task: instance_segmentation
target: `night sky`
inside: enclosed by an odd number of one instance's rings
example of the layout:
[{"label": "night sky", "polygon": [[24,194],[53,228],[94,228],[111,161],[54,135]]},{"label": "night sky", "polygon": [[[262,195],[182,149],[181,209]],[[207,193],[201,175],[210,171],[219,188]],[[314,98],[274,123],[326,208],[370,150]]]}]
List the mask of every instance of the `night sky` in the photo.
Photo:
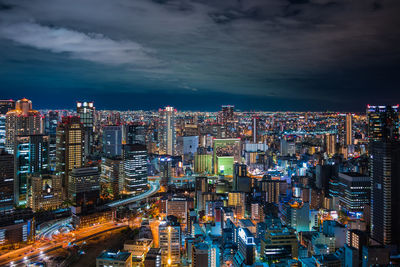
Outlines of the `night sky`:
[{"label": "night sky", "polygon": [[0,0],[0,98],[31,98],[35,108],[72,108],[76,100],[94,100],[98,109],[154,109],[169,104],[183,110],[217,110],[221,104],[234,104],[241,110],[307,110],[364,111],[366,104],[390,104],[400,102],[400,0],[392,0],[200,0]]}]

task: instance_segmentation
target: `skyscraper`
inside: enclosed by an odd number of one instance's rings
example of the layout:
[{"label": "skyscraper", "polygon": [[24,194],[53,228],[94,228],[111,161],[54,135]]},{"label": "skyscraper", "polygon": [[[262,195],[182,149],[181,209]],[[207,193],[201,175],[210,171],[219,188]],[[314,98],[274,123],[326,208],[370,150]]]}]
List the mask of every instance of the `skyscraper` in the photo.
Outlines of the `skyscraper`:
[{"label": "skyscraper", "polygon": [[122,127],[120,126],[104,126],[103,131],[103,138],[102,143],[103,153],[108,157],[119,156],[121,155],[122,147]]},{"label": "skyscraper", "polygon": [[145,146],[138,144],[132,145],[123,145],[123,166],[125,185],[124,192],[127,194],[132,194],[136,195],[146,191],[147,187],[147,151]]},{"label": "skyscraper", "polygon": [[77,114],[80,118],[80,122],[83,124],[84,130],[84,153],[85,157],[89,156],[92,152],[92,149],[94,141],[94,129],[95,115],[95,111],[94,102],[77,102]]},{"label": "skyscraper", "polygon": [[180,224],[176,221],[176,217],[173,216],[169,216],[166,221],[161,222],[159,226],[159,246],[161,250],[161,262],[163,266],[178,266],[180,265],[181,229]]},{"label": "skyscraper", "polygon": [[48,146],[49,140],[48,136],[42,135],[20,135],[15,137],[14,146],[15,159],[14,164],[15,176],[14,185],[14,197],[16,205],[25,205],[27,201],[27,197],[28,183],[27,179],[29,174],[40,173],[48,170]]},{"label": "skyscraper", "polygon": [[14,201],[14,156],[7,153],[4,149],[0,149],[0,210],[9,210],[13,209]]},{"label": "skyscraper", "polygon": [[144,145],[146,144],[146,129],[144,125],[140,123],[134,123],[136,124],[131,124],[123,125],[123,143],[126,144],[136,144],[138,143]]},{"label": "skyscraper", "polygon": [[370,161],[369,167],[372,180],[371,191],[371,234],[373,239],[385,245],[392,244],[400,244],[400,230],[397,225],[400,220],[400,193],[400,163],[399,118],[399,105],[395,106],[367,106]]},{"label": "skyscraper", "polygon": [[336,152],[336,135],[334,134],[326,134],[325,137],[325,146],[326,150],[325,150],[328,155],[334,155]]},{"label": "skyscraper", "polygon": [[353,145],[353,136],[352,127],[353,129],[352,123],[353,125],[352,119],[352,115],[353,114],[349,113],[347,115],[346,113],[345,130],[345,146],[346,144],[348,146]]},{"label": "skyscraper", "polygon": [[175,155],[176,151],[176,128],[175,130],[176,124],[175,119],[176,109],[168,106],[164,109],[160,109],[159,111],[158,134],[159,132],[158,140],[159,138],[159,154]]},{"label": "skyscraper", "polygon": [[252,121],[252,133],[253,143],[258,143],[260,138],[260,128],[259,124],[260,119],[256,116],[253,116]]},{"label": "skyscraper", "polygon": [[46,114],[45,121],[45,133],[50,136],[49,137],[49,167],[51,171],[55,171],[56,167],[56,137],[57,129],[59,118],[59,113],[56,111],[50,111]]},{"label": "skyscraper", "polygon": [[80,168],[84,166],[84,129],[79,117],[63,117],[57,128],[57,135],[56,154],[57,160],[56,171],[63,176],[63,185],[66,190],[68,187],[68,179],[69,173],[72,169],[76,168]]},{"label": "skyscraper", "polygon": [[234,108],[236,108],[232,105],[222,105],[221,107],[220,118],[220,122],[224,125],[231,123],[234,121]]},{"label": "skyscraper", "polygon": [[43,122],[41,114],[37,111],[32,109],[32,102],[25,98],[22,99],[17,101],[15,109],[7,112],[6,117],[6,143],[5,147],[8,152],[13,153],[14,145],[16,136],[21,135],[28,135],[43,134]]}]

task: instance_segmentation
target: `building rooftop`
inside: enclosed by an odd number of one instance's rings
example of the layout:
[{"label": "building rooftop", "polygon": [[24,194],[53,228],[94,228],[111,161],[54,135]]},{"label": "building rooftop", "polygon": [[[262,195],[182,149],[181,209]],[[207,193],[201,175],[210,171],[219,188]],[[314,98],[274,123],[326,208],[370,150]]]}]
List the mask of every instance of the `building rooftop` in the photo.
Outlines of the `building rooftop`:
[{"label": "building rooftop", "polygon": [[123,252],[117,251],[119,252],[104,251],[106,252],[102,252],[97,258],[98,259],[114,261],[126,261],[131,257],[131,253],[129,252]]}]

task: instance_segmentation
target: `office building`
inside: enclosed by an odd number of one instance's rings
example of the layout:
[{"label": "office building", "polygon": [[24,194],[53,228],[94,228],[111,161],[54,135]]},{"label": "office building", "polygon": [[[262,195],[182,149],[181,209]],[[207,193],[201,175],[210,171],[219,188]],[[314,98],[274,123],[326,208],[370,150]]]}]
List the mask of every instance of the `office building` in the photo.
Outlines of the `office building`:
[{"label": "office building", "polygon": [[176,109],[169,106],[159,110],[158,132],[159,150],[159,154],[162,155],[172,155],[172,156],[176,154],[176,124],[175,119]]},{"label": "office building", "polygon": [[124,189],[123,163],[122,158],[118,157],[109,158],[107,157],[102,157],[101,168],[100,182],[102,186],[102,188],[105,187],[105,190],[109,193],[111,198],[117,197]]},{"label": "office building", "polygon": [[339,173],[339,193],[340,191],[339,199],[339,203],[342,209],[343,209],[351,214],[354,214],[358,212],[363,212],[365,205],[369,205],[370,201],[371,182],[371,178],[367,176],[358,173],[350,172],[345,173]]},{"label": "office building", "polygon": [[161,267],[161,249],[159,248],[150,248],[150,249],[146,255],[144,262],[144,267]]},{"label": "office building", "polygon": [[107,157],[109,157],[120,156],[122,152],[122,127],[118,125],[119,126],[104,126],[103,129],[102,144],[103,154]]},{"label": "office building", "polygon": [[252,121],[252,137],[253,143],[257,144],[260,140],[261,135],[260,132],[260,118],[256,116],[253,116]]},{"label": "office building", "polygon": [[10,210],[13,209],[14,201],[14,156],[7,153],[4,149],[0,149],[0,211]]},{"label": "office building", "polygon": [[48,170],[48,151],[49,137],[42,135],[32,135],[26,136],[18,135],[14,140],[14,151],[15,155],[14,168],[15,173],[14,188],[14,197],[16,205],[25,205],[27,201],[28,179],[28,174],[41,173]]},{"label": "office building", "polygon": [[32,109],[32,102],[25,98],[17,101],[16,104],[15,109],[7,112],[6,117],[6,141],[5,146],[7,151],[12,154],[15,144],[15,140],[17,136],[24,135],[32,135],[43,134],[43,119],[41,115],[38,111]]},{"label": "office building", "polygon": [[261,239],[261,248],[260,252],[263,257],[268,260],[276,260],[285,258],[289,259],[298,257],[298,241],[294,230],[283,226],[279,224],[273,224],[268,227],[265,234]]},{"label": "office building", "polygon": [[234,257],[233,262],[233,266],[251,266],[255,263],[256,245],[254,239],[254,237],[250,231],[246,228],[239,228],[238,231],[238,249]]},{"label": "office building", "polygon": [[57,130],[59,119],[59,113],[56,111],[50,111],[46,114],[45,119],[45,134],[49,136],[49,170],[52,171],[56,171],[57,153],[56,155],[57,143]]},{"label": "office building", "polygon": [[325,137],[325,149],[326,153],[330,156],[334,155],[336,152],[336,135],[334,134],[326,134]]},{"label": "office building", "polygon": [[[235,162],[233,168],[233,190],[236,191],[243,191],[239,189],[240,179],[242,178],[247,178],[247,165],[245,164],[241,164],[237,162]],[[248,183],[250,182],[246,179],[246,182]]]},{"label": "office building", "polygon": [[353,120],[352,115],[353,114],[350,113],[346,114],[345,127],[345,144],[346,146],[350,146],[353,145]]},{"label": "office building", "polygon": [[260,184],[260,190],[264,195],[266,204],[267,203],[274,203],[279,204],[280,186],[281,184],[286,182],[279,180],[274,180],[270,178],[272,177],[266,176],[268,177],[263,177],[263,179],[259,182]]},{"label": "office building", "polygon": [[76,110],[84,129],[84,153],[85,157],[89,156],[92,152],[94,141],[94,135],[95,115],[95,111],[94,102],[77,102],[77,110]]},{"label": "office building", "polygon": [[241,162],[241,138],[231,138],[229,139],[213,139],[213,158],[214,174],[218,174],[222,175],[231,176],[233,175],[233,168],[234,162]]},{"label": "office building", "polygon": [[400,220],[400,193],[400,164],[397,163],[400,161],[399,120],[399,106],[367,106],[369,146],[370,161],[369,164],[369,171],[372,179],[371,190],[371,237],[383,245],[400,244],[400,229],[396,226]]},{"label": "office building", "polygon": [[234,208],[235,210],[235,214],[238,220],[244,218],[245,214],[246,205],[245,200],[245,193],[243,192],[229,192],[228,195],[228,206]]},{"label": "office building", "polygon": [[209,266],[209,246],[205,243],[195,243],[192,247],[192,262],[191,266],[194,267],[198,267]]},{"label": "office building", "polygon": [[28,201],[28,206],[35,212],[43,210],[52,210],[56,209],[60,207],[63,201],[62,180],[61,175],[56,175],[42,174],[44,175],[37,174],[33,174],[28,177],[29,182]]},{"label": "office building", "polygon": [[159,159],[160,163],[160,179],[161,177],[160,185],[164,186],[168,186],[170,179],[172,176],[172,158],[167,156],[163,157],[162,157]]},{"label": "office building", "polygon": [[132,256],[130,252],[123,252],[119,251],[117,252],[107,251],[103,251],[96,259],[96,267],[132,267]]},{"label": "office building", "polygon": [[168,217],[166,221],[162,221],[159,225],[159,244],[161,251],[161,261],[162,265],[176,266],[180,266],[181,258],[180,250],[181,246],[181,229],[180,225],[177,221],[170,217]]},{"label": "office building", "polygon": [[234,122],[235,120],[234,109],[235,109],[234,105],[223,105],[221,106],[220,117],[220,123],[223,125],[229,124]]},{"label": "office building", "polygon": [[147,151],[145,145],[136,144],[130,145],[126,144],[128,145],[123,145],[123,152],[122,150],[123,158],[123,162],[124,182],[125,180],[124,189],[124,194],[132,194],[134,195],[139,194],[147,190]]},{"label": "office building", "polygon": [[5,211],[0,212],[0,246],[7,246],[12,249],[13,249],[15,245],[18,246],[22,243],[26,243],[35,240],[35,220],[31,209],[19,209],[15,210]]},{"label": "office building", "polygon": [[[56,157],[57,158],[56,171],[62,175],[63,183],[63,187],[67,190],[68,186],[68,181],[69,173],[72,169],[76,168],[80,168],[84,166],[84,129],[79,117],[63,117],[57,128]],[[68,191],[66,190],[66,195]]]},{"label": "office building", "polygon": [[140,123],[135,123],[133,124],[129,124],[123,125],[123,144],[139,144],[146,145],[146,128],[144,124]]},{"label": "office building", "polygon": [[188,202],[186,198],[173,197],[172,199],[168,200],[167,199],[166,208],[166,215],[169,216],[171,215],[177,217],[180,222],[184,224],[188,223],[187,222],[188,210]]},{"label": "office building", "polygon": [[68,195],[70,200],[74,206],[84,206],[93,205],[97,204],[100,194],[100,184],[99,179],[100,174],[97,167],[86,167],[84,168],[75,168],[69,172],[68,191]]}]

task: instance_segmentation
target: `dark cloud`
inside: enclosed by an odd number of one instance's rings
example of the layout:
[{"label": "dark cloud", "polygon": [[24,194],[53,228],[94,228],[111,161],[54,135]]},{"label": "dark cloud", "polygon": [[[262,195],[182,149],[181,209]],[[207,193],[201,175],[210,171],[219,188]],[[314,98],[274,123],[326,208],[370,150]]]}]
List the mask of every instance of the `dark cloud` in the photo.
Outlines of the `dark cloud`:
[{"label": "dark cloud", "polygon": [[[334,103],[338,108],[351,106],[350,101],[367,101],[370,93],[376,101],[383,101],[397,95],[399,80],[397,71],[400,67],[400,34],[398,30],[400,2],[396,0],[377,1],[373,0],[218,0],[117,0],[113,1],[103,0],[22,0],[16,1],[0,0],[0,48],[7,53],[0,53],[0,89],[6,93],[13,88],[29,85],[35,88],[38,94],[50,87],[73,91],[77,88],[87,88],[89,94],[103,95],[109,91],[134,95],[146,90],[147,93],[165,91],[184,96],[188,91],[200,94],[240,96],[245,102],[242,106],[252,106],[248,102],[257,100],[267,107],[276,99],[280,103],[293,103],[292,107],[306,103],[315,103],[316,107],[323,103],[328,106]],[[343,95],[351,95],[353,99],[343,99]],[[196,105],[205,105],[200,100]]]}]

